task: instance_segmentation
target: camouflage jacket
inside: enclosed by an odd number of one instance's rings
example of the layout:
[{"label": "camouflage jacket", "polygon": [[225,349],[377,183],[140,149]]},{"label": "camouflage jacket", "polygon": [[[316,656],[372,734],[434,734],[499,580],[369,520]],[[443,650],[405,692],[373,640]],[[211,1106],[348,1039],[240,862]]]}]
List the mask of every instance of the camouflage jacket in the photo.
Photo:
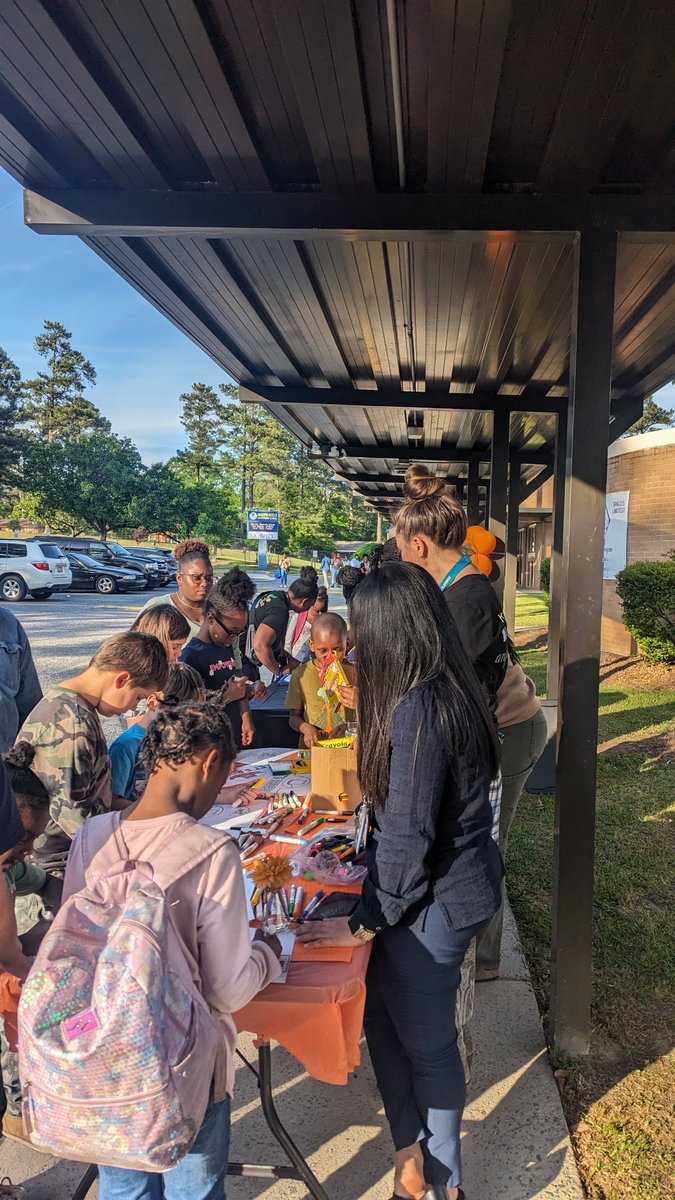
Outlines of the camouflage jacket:
[{"label": "camouflage jacket", "polygon": [[22,727],[19,736],[35,745],[36,753],[32,768],[44,783],[50,795],[50,819],[44,836],[36,841],[33,860],[47,871],[60,871],[64,869],[72,839],[87,817],[109,810],[112,798],[110,761],[106,742],[96,709],[78,694],[68,689],[57,687],[48,693],[36,706]]}]

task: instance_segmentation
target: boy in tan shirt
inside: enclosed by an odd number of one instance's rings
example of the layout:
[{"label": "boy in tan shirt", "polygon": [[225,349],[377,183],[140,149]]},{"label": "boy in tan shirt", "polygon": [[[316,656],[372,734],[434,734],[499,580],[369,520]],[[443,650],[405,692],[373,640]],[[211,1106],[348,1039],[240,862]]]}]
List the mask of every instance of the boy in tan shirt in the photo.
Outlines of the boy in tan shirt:
[{"label": "boy in tan shirt", "polygon": [[[300,745],[309,748],[326,735],[327,713],[325,701],[317,694],[322,686],[320,672],[331,652],[342,661],[347,653],[347,625],[342,617],[334,613],[325,613],[315,618],[309,642],[312,658],[294,670],[289,684],[286,705],[289,710],[289,725],[300,734]],[[341,705],[334,714],[331,736],[340,736],[348,722],[354,720],[354,713]],[[349,674],[350,666],[343,662],[344,673]]]}]

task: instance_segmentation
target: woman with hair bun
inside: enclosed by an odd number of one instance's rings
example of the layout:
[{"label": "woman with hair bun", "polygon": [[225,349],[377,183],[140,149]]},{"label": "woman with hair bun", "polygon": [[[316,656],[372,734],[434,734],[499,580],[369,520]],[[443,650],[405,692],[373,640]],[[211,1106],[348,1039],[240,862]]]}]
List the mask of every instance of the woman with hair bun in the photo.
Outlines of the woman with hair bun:
[{"label": "woman with hair bun", "polygon": [[142,613],[158,605],[171,604],[187,619],[190,628],[187,640],[198,635],[205,617],[205,602],[213,581],[213,568],[211,563],[209,549],[205,542],[195,539],[186,539],[176,546],[173,554],[177,564],[177,592],[154,597],[144,606]]},{"label": "woman with hair bun", "polygon": [[456,623],[466,651],[484,689],[491,711],[495,712],[497,692],[505,677],[509,659],[507,629],[500,603],[487,578],[472,563],[464,548],[467,530],[466,512],[448,484],[422,464],[414,464],[405,472],[404,501],[396,516],[396,540],[403,559],[422,567],[435,579],[444,595],[445,602]]}]

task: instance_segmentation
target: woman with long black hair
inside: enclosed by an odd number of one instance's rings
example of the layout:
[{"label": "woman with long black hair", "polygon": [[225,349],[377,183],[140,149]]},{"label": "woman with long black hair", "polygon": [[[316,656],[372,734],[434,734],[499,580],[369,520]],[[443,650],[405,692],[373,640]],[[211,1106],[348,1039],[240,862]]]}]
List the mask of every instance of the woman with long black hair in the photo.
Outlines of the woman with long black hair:
[{"label": "woman with long black hair", "polygon": [[498,908],[503,870],[499,851],[491,836],[492,814],[488,797],[489,783],[499,769],[496,732],[481,690],[440,591],[428,573],[409,563],[386,563],[363,580],[353,595],[350,611],[355,640],[359,688],[358,732],[360,782],[371,820],[367,844],[368,871],[359,905],[350,917],[306,924],[298,935],[304,943],[349,945],[374,939],[367,979],[366,1036],[395,1146],[395,1196],[410,1200],[427,1194],[447,1200],[461,1198],[460,1127],[465,1097],[464,1073],[457,1046],[455,1005],[461,966],[469,944]]}]

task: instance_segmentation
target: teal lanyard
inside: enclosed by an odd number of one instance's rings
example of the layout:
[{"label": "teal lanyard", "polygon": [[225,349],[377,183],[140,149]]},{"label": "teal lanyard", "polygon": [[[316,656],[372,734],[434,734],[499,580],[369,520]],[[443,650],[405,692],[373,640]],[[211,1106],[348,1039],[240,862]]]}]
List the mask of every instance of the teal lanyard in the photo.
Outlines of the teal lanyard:
[{"label": "teal lanyard", "polygon": [[452,585],[457,577],[467,566],[471,565],[471,560],[468,555],[464,555],[453,567],[444,578],[440,585],[441,591],[444,591]]}]

